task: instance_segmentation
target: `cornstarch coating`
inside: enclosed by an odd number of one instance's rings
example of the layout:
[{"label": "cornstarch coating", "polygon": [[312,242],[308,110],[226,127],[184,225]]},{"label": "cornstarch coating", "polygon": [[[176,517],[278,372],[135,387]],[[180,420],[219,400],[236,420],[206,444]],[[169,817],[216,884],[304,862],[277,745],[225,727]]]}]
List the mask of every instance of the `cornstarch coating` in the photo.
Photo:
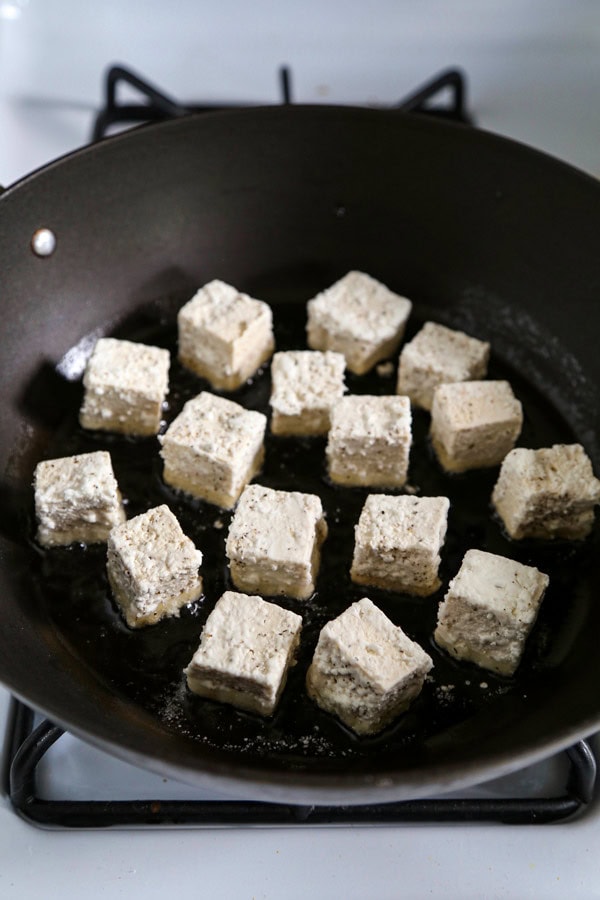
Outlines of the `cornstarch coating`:
[{"label": "cornstarch coating", "polygon": [[233,582],[242,591],[254,591],[264,595],[283,595],[302,600],[307,599],[313,594],[320,563],[320,550],[328,532],[320,498],[313,494],[275,490],[259,485],[250,485],[244,491],[234,514],[225,546]]},{"label": "cornstarch coating", "polygon": [[470,548],[465,555],[459,572],[451,582],[446,596],[439,609],[437,627],[434,635],[436,642],[454,657],[471,662],[502,675],[512,675],[520,663],[526,640],[536,620],[544,594],[549,582],[549,577],[534,567],[524,565],[502,556]]},{"label": "cornstarch coating", "polygon": [[387,590],[425,596],[432,594],[440,587],[441,582],[438,576],[441,549],[446,535],[449,500],[445,497],[430,497],[370,495],[365,503],[355,530],[355,545],[351,571],[351,578],[355,583],[374,586]]},{"label": "cornstarch coating", "polygon": [[434,389],[441,384],[483,379],[486,375],[490,349],[490,344],[471,337],[460,331],[454,330],[433,322],[426,322],[420,331],[409,343],[405,344],[400,354],[397,387],[397,393],[409,396],[412,404],[430,411],[433,398]]},{"label": "cornstarch coating", "polygon": [[492,496],[492,502],[508,533],[514,539],[530,538],[579,540],[588,536],[594,523],[594,508],[600,501],[600,482],[593,474],[591,461],[580,444],[572,444],[534,450],[523,448],[515,448],[504,459]]},{"label": "cornstarch coating", "polygon": [[513,447],[521,431],[523,416],[521,403],[516,398],[509,383],[505,381],[470,381],[439,385],[434,392],[431,413],[431,441],[439,461],[446,471],[459,473],[472,469],[490,467],[500,464],[506,455]]},{"label": "cornstarch coating", "polygon": [[424,650],[395,625],[366,597],[351,606],[322,629],[306,681],[308,694],[322,709],[335,715],[359,735],[376,734],[408,708],[421,691],[425,677],[434,664]]},{"label": "cornstarch coating", "polygon": [[178,333],[179,359],[189,369],[208,380],[215,389],[231,391],[238,388],[251,377],[272,354],[274,347],[271,309],[266,303],[248,296],[230,285],[218,280],[213,280],[198,291],[191,300],[180,309],[178,316]]},{"label": "cornstarch coating", "polygon": [[160,453],[164,461],[164,481],[172,486],[228,510],[234,506],[247,483],[260,471],[264,457],[264,437],[267,421],[266,416],[254,410],[248,410],[233,401],[205,392],[185,403],[182,411],[159,439],[162,445]]},{"label": "cornstarch coating", "polygon": [[84,399],[80,414],[80,424],[86,429],[109,431],[139,436],[157,435],[160,427],[163,405],[167,396],[170,359],[168,351],[157,347],[111,338],[101,338],[96,344],[83,376]]},{"label": "cornstarch coating", "polygon": [[270,403],[272,410],[271,428],[273,433],[279,435],[317,435],[326,434],[330,427],[331,408],[337,400],[343,396],[345,389],[344,380],[345,360],[342,354],[329,351],[287,351],[274,354],[271,368],[272,388]]},{"label": "cornstarch coating", "polygon": [[37,466],[34,475],[35,506],[38,525],[37,541],[44,546],[68,545],[74,542],[93,543],[106,541],[112,528],[126,520],[121,496],[113,470],[110,454],[106,450],[89,453],[40,462]]},{"label": "cornstarch coating", "polygon": [[403,487],[407,479],[410,449],[412,441],[410,400],[406,397],[390,396],[351,395],[343,398],[334,405],[326,450],[329,474],[332,481],[338,484],[356,486],[373,486],[385,488]]},{"label": "cornstarch coating", "polygon": [[202,561],[202,554],[184,534],[177,519],[165,504],[146,512],[113,529],[108,537],[107,574],[114,597],[128,625],[132,628],[153,624],[166,616],[178,616],[182,607],[198,599],[202,593],[202,580],[198,571]]},{"label": "cornstarch coating", "polygon": [[308,302],[307,342],[313,350],[330,350],[342,353],[345,357],[348,369],[359,375],[366,373],[378,362],[393,355],[401,342],[413,304],[406,298],[394,293],[377,280],[362,272],[351,271],[328,289],[319,294]]},{"label": "cornstarch coating", "polygon": [[188,687],[198,695],[268,717],[274,712],[284,687],[289,666],[294,664],[294,654],[299,642],[302,625],[301,616],[260,598],[226,590],[206,620],[199,647],[185,671]]}]

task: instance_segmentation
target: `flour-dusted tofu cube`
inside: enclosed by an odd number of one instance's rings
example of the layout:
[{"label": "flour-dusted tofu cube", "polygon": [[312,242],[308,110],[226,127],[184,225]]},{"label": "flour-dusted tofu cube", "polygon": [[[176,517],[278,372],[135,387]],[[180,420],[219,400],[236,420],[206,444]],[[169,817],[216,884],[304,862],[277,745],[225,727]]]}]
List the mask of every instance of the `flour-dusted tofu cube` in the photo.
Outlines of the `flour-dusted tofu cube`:
[{"label": "flour-dusted tofu cube", "polygon": [[235,402],[203,391],[184,405],[183,409],[160,439],[162,446],[160,453],[164,461],[164,478],[165,482],[194,496],[227,509],[235,505],[244,487],[259,471],[264,458],[264,436],[267,420],[262,413],[244,408]]},{"label": "flour-dusted tofu cube", "polygon": [[182,607],[198,599],[202,593],[202,581],[199,571],[203,555],[183,532],[176,517],[165,504],[135,517],[111,531],[108,538],[107,573],[114,597],[128,625],[133,628],[152,624],[167,616],[179,616]]},{"label": "flour-dusted tofu cube", "polygon": [[232,520],[226,544],[232,580],[239,590],[267,595],[283,595],[301,600],[307,599],[313,594],[320,563],[320,548],[328,533],[320,498],[311,494],[275,490],[259,485],[250,485],[244,490]]},{"label": "flour-dusted tofu cube", "polygon": [[451,582],[445,598],[439,607],[437,627],[434,636],[437,643],[457,659],[469,661],[502,675],[512,675],[519,665],[527,638],[535,622],[549,580],[548,576],[533,567],[521,564],[505,557],[471,548],[465,555],[459,572]]},{"label": "flour-dusted tofu cube", "polygon": [[121,496],[113,470],[110,454],[104,450],[83,454],[40,462],[37,466],[34,475],[35,508],[38,525],[37,540],[43,546],[64,546],[76,542],[88,543],[105,542],[112,527],[126,521]]},{"label": "flour-dusted tofu cube", "polygon": [[240,292],[235,288],[219,280],[213,280],[198,291],[191,300],[180,309],[178,316],[178,336],[179,358],[186,367],[208,380],[215,389],[233,391],[246,382],[271,355],[274,348],[271,309],[267,304]]},{"label": "flour-dusted tofu cube", "polygon": [[261,598],[226,590],[207,619],[202,633],[200,644],[185,672],[190,690],[201,696],[265,716],[273,715],[285,685],[289,667],[295,663],[295,652],[299,643],[302,625],[301,617]]},{"label": "flour-dusted tofu cube", "polygon": [[539,449],[516,448],[505,457],[492,496],[492,502],[508,533],[513,539],[532,538],[552,539],[559,538],[572,540],[583,539],[590,533],[594,520],[594,508],[600,501],[600,481],[594,476],[591,461],[580,443]]},{"label": "flour-dusted tofu cube", "polygon": [[344,382],[345,360],[342,354],[329,351],[287,351],[275,353],[271,366],[272,388],[270,403],[273,411],[271,425],[273,433],[279,435],[325,435],[330,428],[330,411],[335,402],[343,396],[345,388]]},{"label": "flour-dusted tofu cube", "polygon": [[423,327],[413,339],[403,347],[400,355],[398,372],[397,393],[408,396],[414,405],[430,411],[432,402],[434,389],[440,384],[482,379],[486,376],[490,349],[490,344],[434,322],[426,322]]},{"label": "flour-dusted tofu cube", "polygon": [[359,735],[376,734],[402,713],[421,692],[425,678],[434,664],[428,654],[395,625],[368,598],[363,598],[325,626],[321,632],[306,681],[308,694],[322,709],[335,715]]},{"label": "flour-dusted tofu cube", "polygon": [[412,437],[410,400],[406,397],[389,396],[352,395],[340,399],[332,409],[331,424],[326,451],[330,478],[335,483],[357,486],[373,486],[391,488],[401,487],[406,483]]},{"label": "flour-dusted tofu cube", "polygon": [[505,381],[471,381],[439,385],[434,392],[431,414],[431,438],[433,447],[440,463],[445,470],[458,473],[477,468],[491,467],[500,464],[506,455],[513,447],[521,431],[523,416],[521,403],[516,399],[509,383]]},{"label": "flour-dusted tofu cube", "polygon": [[308,302],[307,338],[309,347],[316,350],[330,350],[342,353],[345,357],[347,367],[356,374],[364,374],[378,362],[389,357],[395,353],[403,337],[406,324],[412,308],[411,301],[393,292],[374,278],[361,272],[351,271],[328,289],[319,294]]},{"label": "flour-dusted tofu cube", "polygon": [[438,576],[441,549],[446,535],[449,500],[445,497],[430,497],[370,495],[365,503],[355,530],[355,545],[350,578],[356,583],[421,596],[430,595],[438,589],[441,583]]},{"label": "flour-dusted tofu cube", "polygon": [[86,429],[111,431],[140,436],[154,435],[159,431],[163,406],[167,394],[170,357],[168,350],[139,343],[102,337],[97,343],[86,367],[83,380],[84,388],[84,398],[80,413],[80,424]]}]

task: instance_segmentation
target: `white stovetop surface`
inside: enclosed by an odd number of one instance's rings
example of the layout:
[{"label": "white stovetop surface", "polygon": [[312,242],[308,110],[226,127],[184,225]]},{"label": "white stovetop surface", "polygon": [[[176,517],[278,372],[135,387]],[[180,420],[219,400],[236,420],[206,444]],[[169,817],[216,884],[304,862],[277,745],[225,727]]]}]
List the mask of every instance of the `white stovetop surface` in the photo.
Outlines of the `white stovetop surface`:
[{"label": "white stovetop surface", "polygon": [[[296,100],[303,102],[393,102],[444,67],[459,64],[470,76],[470,101],[479,125],[547,151],[593,174],[600,175],[600,7],[595,0],[457,0],[428,2],[308,0],[295,4],[274,0],[204,2],[147,0],[106,0],[94,5],[73,0],[0,0],[0,184],[8,185],[36,167],[85,143],[100,96],[100,76],[109,62],[125,62],[170,93],[183,99],[277,101],[276,69],[282,62],[292,65]],[[0,898],[142,898],[150,900],[168,895],[218,898],[345,897],[471,900],[486,898],[600,898],[600,808],[573,824],[552,826],[421,826],[265,829],[240,828],[167,831],[49,832],[25,824],[0,800]],[[73,762],[64,770],[67,787],[86,778]],[[0,718],[4,718],[8,696],[0,689]],[[139,775],[124,768],[122,779],[137,782]]]}]

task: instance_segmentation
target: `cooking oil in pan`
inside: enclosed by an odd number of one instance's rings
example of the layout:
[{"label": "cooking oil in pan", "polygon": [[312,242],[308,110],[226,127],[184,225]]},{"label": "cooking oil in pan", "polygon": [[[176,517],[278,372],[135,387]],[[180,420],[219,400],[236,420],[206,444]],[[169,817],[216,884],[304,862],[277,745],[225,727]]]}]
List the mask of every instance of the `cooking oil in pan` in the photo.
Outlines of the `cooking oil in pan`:
[{"label": "cooking oil in pan", "polygon": [[[307,603],[278,598],[274,601],[301,614],[304,621],[300,651],[275,714],[267,720],[190,694],[182,674],[198,644],[203,624],[223,590],[232,588],[224,549],[231,513],[172,490],[162,482],[158,441],[83,431],[76,420],[80,398],[72,397],[73,406],[45,451],[48,458],[108,448],[130,517],[165,502],[173,509],[185,532],[203,552],[204,596],[176,617],[133,631],[123,621],[113,603],[105,574],[105,546],[77,546],[32,553],[32,565],[38,566],[40,591],[50,619],[76,655],[112,689],[160,719],[165,727],[228,753],[280,762],[287,767],[335,766],[337,761],[360,767],[361,760],[417,760],[427,747],[482,716],[494,715],[500,723],[510,717],[514,703],[539,689],[567,654],[586,608],[585,569],[596,539],[578,544],[511,543],[490,510],[490,498],[498,469],[475,471],[451,477],[440,470],[428,443],[429,416],[418,409],[414,414],[409,483],[416,494],[449,496],[451,507],[440,572],[442,587],[433,597],[419,598],[354,585],[349,578],[355,527],[368,489],[334,487],[326,476],[324,439],[275,438],[267,432],[265,465],[256,482],[275,488],[316,493],[322,498],[329,526],[316,593]],[[358,739],[337,720],[318,709],[306,695],[303,682],[322,625],[363,596],[368,596],[431,655],[435,664],[420,696],[408,711],[378,736]],[[549,573],[550,585],[520,667],[513,679],[501,678],[476,667],[450,659],[432,640],[437,608],[467,549],[472,546],[505,555]],[[513,371],[492,356],[489,376],[509,380],[525,411],[520,446],[535,447],[577,440],[550,402]],[[165,426],[177,415],[186,400],[210,386],[177,363],[175,322],[146,316],[131,319],[114,336],[165,346],[173,355]],[[276,301],[273,305],[277,348],[281,350],[305,347],[305,305]],[[270,375],[268,364],[248,384],[229,396],[247,407],[269,413]],[[348,390],[353,393],[388,394],[395,392],[395,367],[387,366],[361,377],[347,375]],[[415,315],[408,338],[422,325]]]}]

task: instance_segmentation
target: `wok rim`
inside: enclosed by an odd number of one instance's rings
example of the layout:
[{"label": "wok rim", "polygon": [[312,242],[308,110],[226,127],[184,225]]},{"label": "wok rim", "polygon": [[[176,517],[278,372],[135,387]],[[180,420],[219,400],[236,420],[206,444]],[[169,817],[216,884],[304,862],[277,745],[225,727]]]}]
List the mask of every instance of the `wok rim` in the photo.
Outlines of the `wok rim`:
[{"label": "wok rim", "polygon": [[[76,721],[46,705],[33,705],[34,709],[54,724],[78,739],[127,763],[141,767],[155,774],[195,788],[218,789],[236,799],[318,806],[336,805],[353,806],[375,803],[388,803],[442,796],[447,793],[476,786],[519,771],[569,749],[580,741],[588,739],[600,729],[600,716],[590,720],[578,727],[565,728],[550,741],[541,738],[517,755],[508,751],[489,756],[472,770],[462,762],[400,770],[395,773],[360,775],[351,773],[352,783],[348,785],[349,773],[323,773],[289,770],[293,777],[281,770],[249,767],[236,760],[234,767],[226,762],[220,765],[211,757],[199,759],[200,765],[194,766],[144,753],[142,749],[111,740],[103,735],[81,727]],[[32,709],[32,701],[15,690],[11,695]]]},{"label": "wok rim", "polygon": [[262,116],[271,117],[312,115],[329,117],[333,114],[382,118],[387,117],[413,123],[418,128],[452,132],[460,132],[464,135],[471,135],[475,141],[490,142],[495,145],[516,149],[521,153],[532,155],[540,160],[557,166],[564,171],[584,179],[597,190],[599,186],[598,179],[592,174],[554,155],[516,139],[496,133],[488,129],[446,119],[437,119],[425,113],[388,108],[379,108],[341,104],[309,104],[296,103],[249,106],[236,109],[212,110],[201,112],[191,112],[181,117],[134,125],[120,132],[103,137],[100,141],[88,143],[65,153],[25,174],[9,185],[0,188],[0,197],[6,197],[34,179],[73,159],[96,153],[99,149],[137,139],[146,132],[157,132],[181,127],[182,123],[190,123],[223,119],[230,120]]}]

